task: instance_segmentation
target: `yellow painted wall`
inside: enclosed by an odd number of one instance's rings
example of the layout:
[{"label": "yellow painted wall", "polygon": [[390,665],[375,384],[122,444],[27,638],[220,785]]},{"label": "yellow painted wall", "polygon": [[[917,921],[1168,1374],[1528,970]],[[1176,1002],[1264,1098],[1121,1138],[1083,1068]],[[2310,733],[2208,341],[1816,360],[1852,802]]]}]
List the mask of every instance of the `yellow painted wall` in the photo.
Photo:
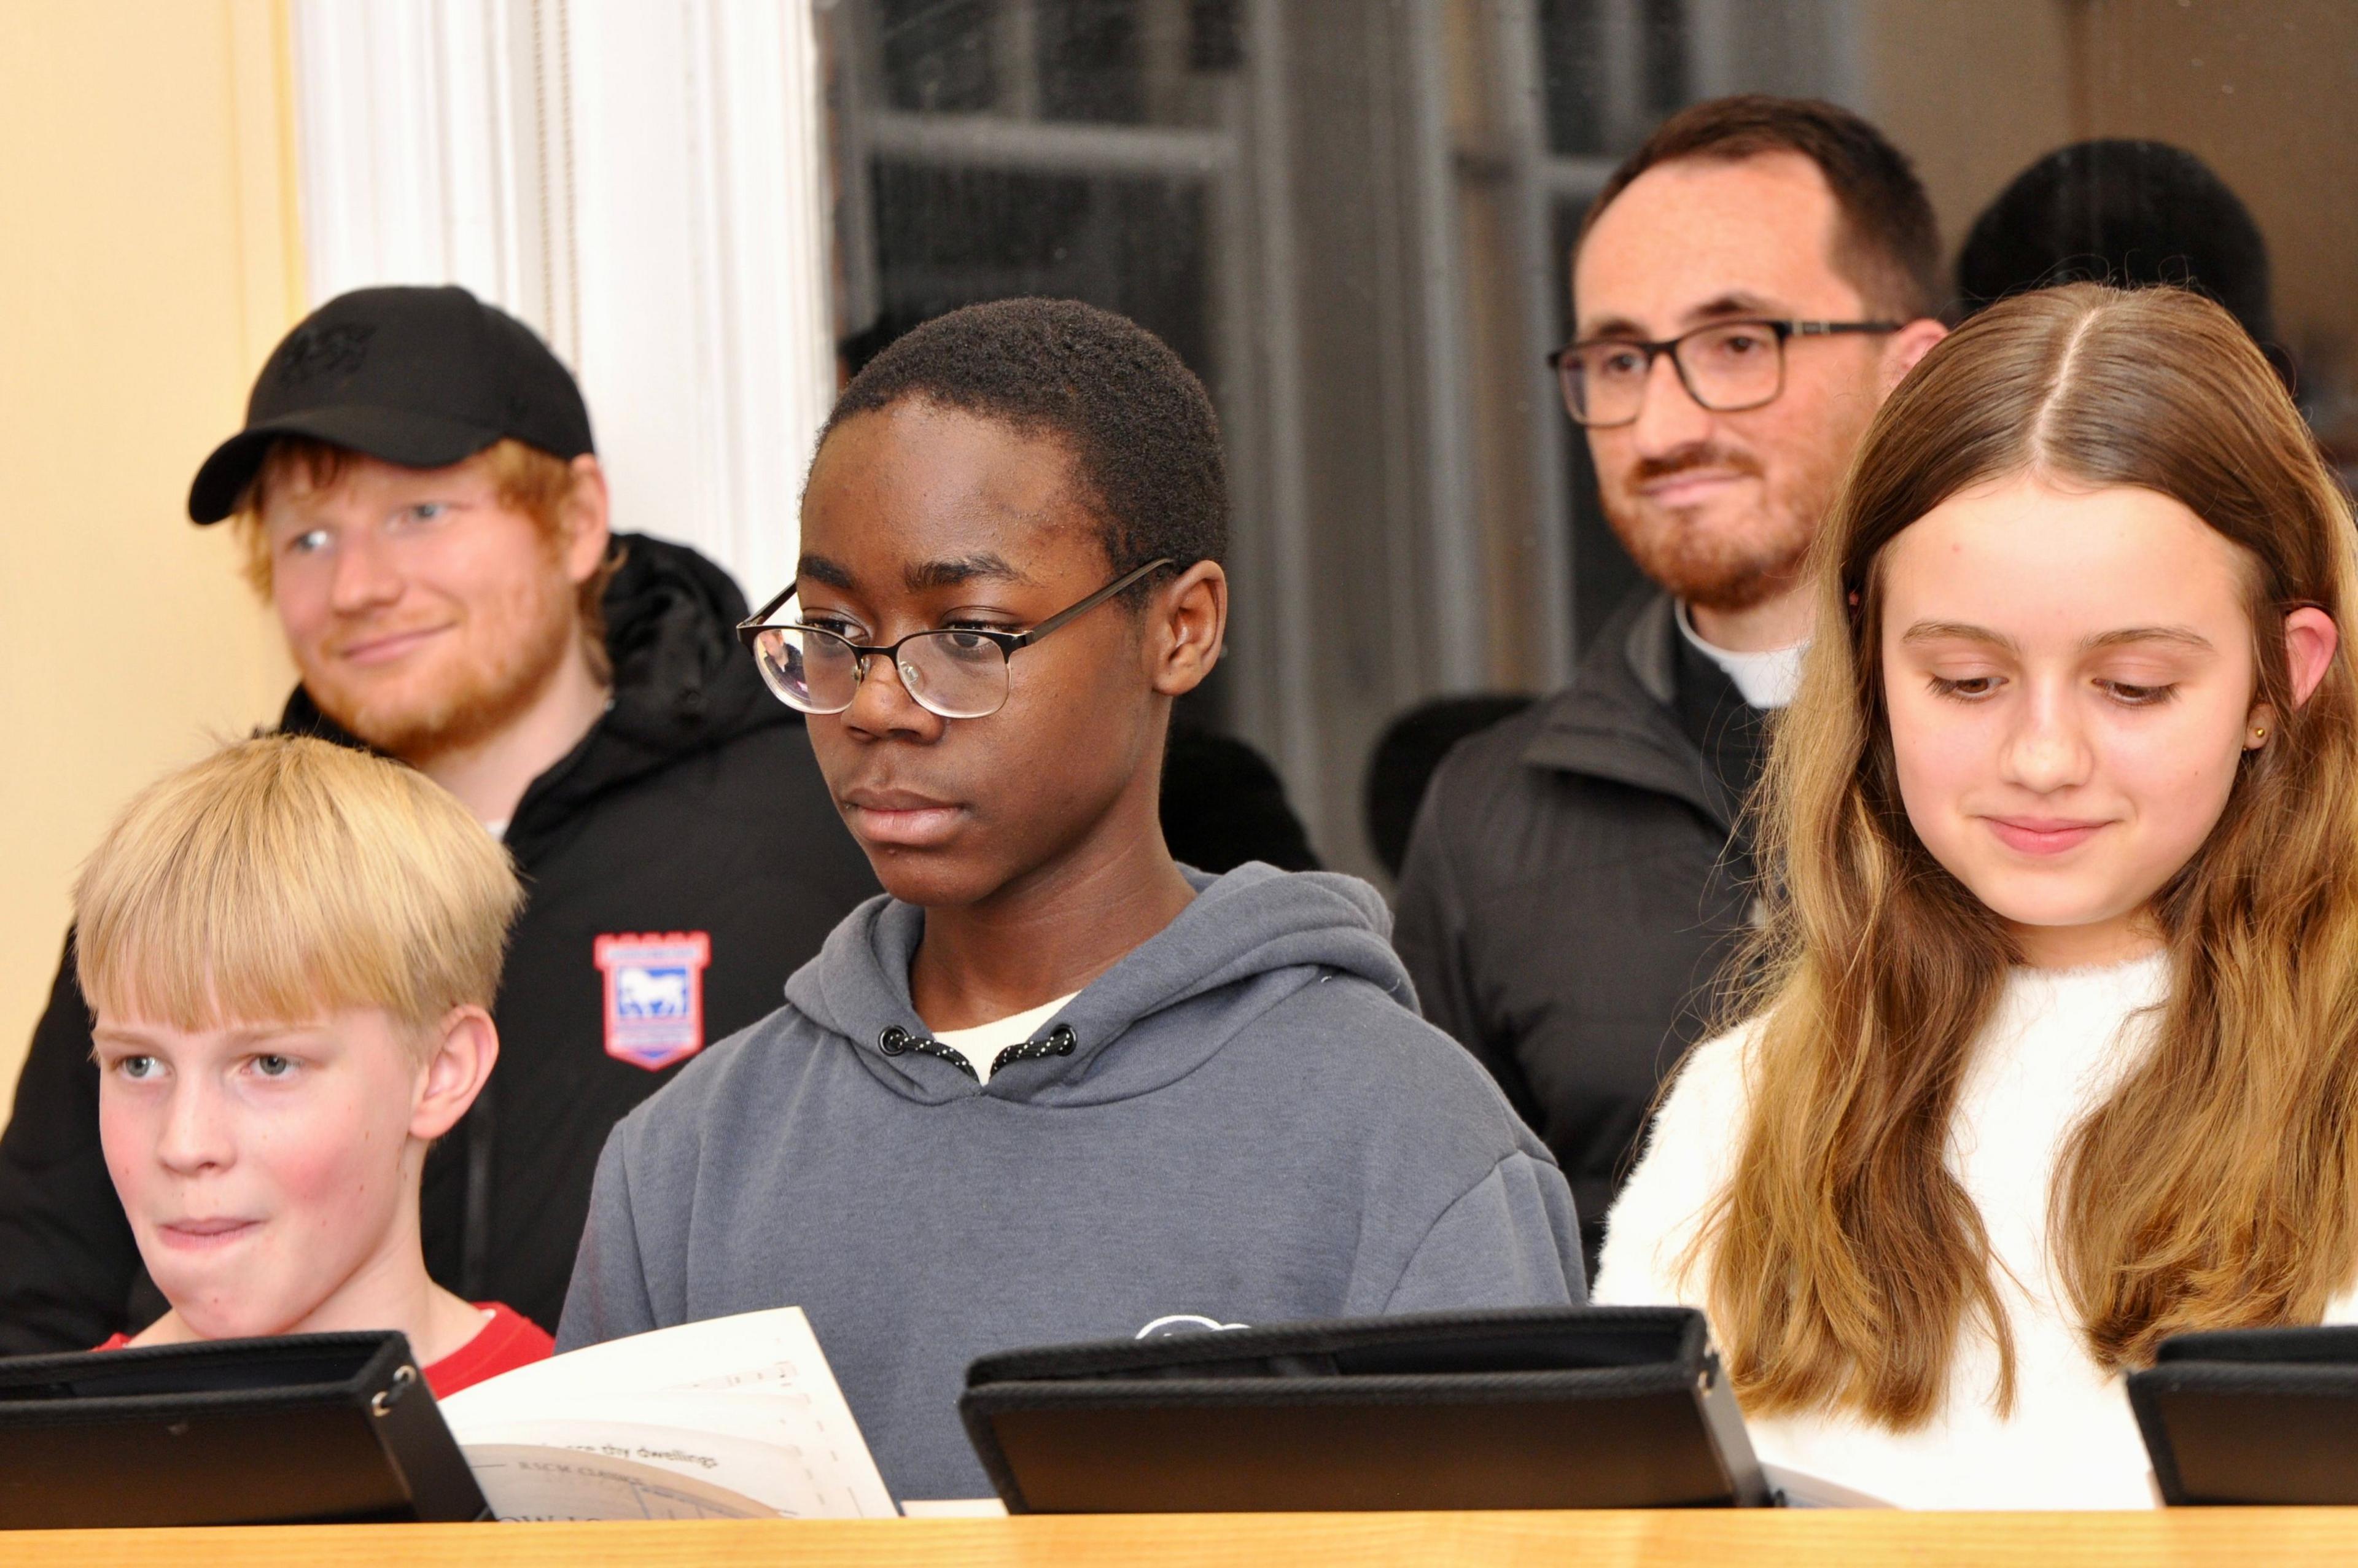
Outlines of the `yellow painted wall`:
[{"label": "yellow painted wall", "polygon": [[137,786],[222,738],[274,718],[291,677],[273,623],[238,579],[227,531],[192,528],[183,509],[188,482],[209,448],[237,427],[252,374],[300,309],[286,10],[281,0],[7,0],[0,34],[0,1085],[11,1085],[60,956],[71,876],[111,816]]}]

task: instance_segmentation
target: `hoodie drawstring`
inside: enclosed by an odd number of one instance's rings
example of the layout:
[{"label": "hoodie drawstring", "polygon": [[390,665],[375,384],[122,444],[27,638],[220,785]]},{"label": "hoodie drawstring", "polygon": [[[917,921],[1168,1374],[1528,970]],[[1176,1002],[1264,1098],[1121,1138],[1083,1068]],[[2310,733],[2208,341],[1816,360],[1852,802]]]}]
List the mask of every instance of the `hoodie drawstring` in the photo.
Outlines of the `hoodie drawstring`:
[{"label": "hoodie drawstring", "polygon": [[[933,1056],[954,1065],[962,1072],[979,1082],[979,1076],[964,1054],[932,1038],[914,1034],[896,1025],[886,1027],[878,1037],[878,1050],[888,1058],[912,1053]],[[1068,1024],[1059,1023],[1044,1037],[1005,1047],[993,1061],[990,1070],[995,1075],[1011,1063],[1051,1056],[1070,1056],[1077,1047],[1077,1036]]]}]

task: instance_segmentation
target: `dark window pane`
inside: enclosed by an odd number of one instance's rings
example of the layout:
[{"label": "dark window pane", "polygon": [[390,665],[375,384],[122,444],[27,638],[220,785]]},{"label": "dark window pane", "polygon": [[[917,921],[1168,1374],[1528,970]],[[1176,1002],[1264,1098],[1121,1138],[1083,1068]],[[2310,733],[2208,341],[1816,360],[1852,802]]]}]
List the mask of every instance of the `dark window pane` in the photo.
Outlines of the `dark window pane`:
[{"label": "dark window pane", "polygon": [[1160,335],[1200,375],[1212,382],[1205,200],[1201,184],[1191,180],[949,168],[880,159],[874,169],[875,239],[882,318],[894,334],[961,305],[993,298],[1030,295],[1078,298],[1130,317]]},{"label": "dark window pane", "polygon": [[1540,19],[1546,121],[1550,150],[1560,156],[1595,156],[1606,150],[1606,41],[1599,0],[1540,0]]},{"label": "dark window pane", "polygon": [[1189,67],[1197,71],[1231,71],[1243,66],[1245,55],[1242,30],[1241,0],[1189,0]]},{"label": "dark window pane", "polygon": [[1642,50],[1643,102],[1646,122],[1650,127],[1684,105],[1689,97],[1688,34],[1684,0],[1645,0],[1642,11]]},{"label": "dark window pane", "polygon": [[1051,120],[1136,124],[1146,118],[1136,0],[1038,0],[1039,83],[1042,117]]},{"label": "dark window pane", "polygon": [[996,6],[991,0],[882,0],[880,17],[882,63],[887,102],[898,110],[945,113],[980,112],[990,108],[996,97],[991,56]]}]

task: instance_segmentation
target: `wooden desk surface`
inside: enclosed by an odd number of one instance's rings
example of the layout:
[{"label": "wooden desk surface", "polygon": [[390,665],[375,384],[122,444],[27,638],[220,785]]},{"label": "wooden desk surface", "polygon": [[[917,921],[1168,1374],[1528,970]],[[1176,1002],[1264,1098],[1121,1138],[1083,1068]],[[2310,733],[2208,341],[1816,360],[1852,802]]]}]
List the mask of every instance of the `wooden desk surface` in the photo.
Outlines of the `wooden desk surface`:
[{"label": "wooden desk surface", "polygon": [[509,1564],[567,1568],[612,1562],[656,1564],[792,1564],[796,1568],[896,1568],[900,1565],[977,1564],[982,1568],[1082,1562],[1169,1568],[1195,1564],[1520,1564],[1608,1568],[1620,1564],[1913,1564],[1986,1563],[2198,1564],[2263,1562],[2350,1562],[2358,1558],[2358,1509],[2211,1509],[2103,1514],[1944,1514],[1780,1510],[1079,1517],[981,1519],[557,1525],[437,1525],[177,1530],[26,1532],[0,1537],[0,1555],[16,1568],[52,1563],[184,1564]]}]

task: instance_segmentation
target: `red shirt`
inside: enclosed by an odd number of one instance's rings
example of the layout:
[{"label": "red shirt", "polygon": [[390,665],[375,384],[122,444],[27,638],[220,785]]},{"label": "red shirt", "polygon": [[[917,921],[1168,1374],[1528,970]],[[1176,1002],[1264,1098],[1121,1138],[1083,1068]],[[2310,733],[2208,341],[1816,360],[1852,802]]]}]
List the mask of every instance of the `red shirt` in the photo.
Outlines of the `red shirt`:
[{"label": "red shirt", "polygon": [[[554,1351],[552,1336],[525,1316],[501,1303],[475,1303],[492,1314],[476,1335],[457,1350],[422,1369],[431,1390],[439,1399],[512,1369],[548,1357]],[[119,1333],[94,1348],[101,1351],[126,1347],[130,1337]]]}]

